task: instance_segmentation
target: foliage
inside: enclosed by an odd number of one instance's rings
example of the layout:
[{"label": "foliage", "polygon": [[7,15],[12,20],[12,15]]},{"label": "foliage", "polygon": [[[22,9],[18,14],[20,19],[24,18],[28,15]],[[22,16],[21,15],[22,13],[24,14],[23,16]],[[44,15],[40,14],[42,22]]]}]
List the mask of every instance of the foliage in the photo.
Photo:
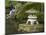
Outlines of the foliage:
[{"label": "foliage", "polygon": [[44,13],[42,11],[40,14],[40,12],[36,14],[38,18],[39,23],[44,23]]},{"label": "foliage", "polygon": [[[17,17],[20,20],[24,19],[24,17],[26,18],[28,15],[26,16],[25,11],[27,11],[27,10],[32,9],[32,8],[36,10],[39,11],[36,15],[37,15],[39,21],[40,20],[42,22],[44,21],[43,19],[44,19],[44,13],[43,12],[44,12],[43,3],[31,3],[29,2],[29,3],[26,3],[23,5],[23,7],[21,6],[20,9],[18,10],[19,13],[17,13]],[[41,10],[42,7],[42,10]],[[21,8],[22,7],[22,8]]]},{"label": "foliage", "polygon": [[[19,26],[19,24],[22,24],[25,21],[26,24],[26,21],[28,16],[28,14],[25,13],[25,11],[26,11],[33,8],[35,10],[39,11],[39,12],[37,12],[37,14],[35,14],[38,18],[39,23],[43,23],[44,22],[44,4],[43,3],[32,3],[32,2],[27,2],[25,3],[26,2],[22,3],[22,2],[17,2],[15,1],[15,2],[13,2],[16,9],[15,9],[15,14],[14,15],[15,15],[15,17],[13,21],[12,19],[8,19],[6,23],[7,23],[7,30],[8,32],[12,32],[13,33],[13,32],[17,32],[16,28],[18,29],[17,27]],[[9,0],[6,0],[6,5],[5,6],[6,8],[8,8],[8,9],[6,9],[6,15],[9,14],[9,8],[8,7],[10,7],[10,3]],[[39,26],[37,28],[40,27]],[[42,26],[42,25],[39,25]],[[27,28],[28,29],[29,27]],[[43,8],[41,9],[41,8]],[[29,26],[27,25],[27,26]],[[25,25],[25,24],[24,24]],[[17,26],[16,25],[17,25]],[[32,27],[33,28],[33,27]],[[41,30],[41,29],[40,30]]]}]

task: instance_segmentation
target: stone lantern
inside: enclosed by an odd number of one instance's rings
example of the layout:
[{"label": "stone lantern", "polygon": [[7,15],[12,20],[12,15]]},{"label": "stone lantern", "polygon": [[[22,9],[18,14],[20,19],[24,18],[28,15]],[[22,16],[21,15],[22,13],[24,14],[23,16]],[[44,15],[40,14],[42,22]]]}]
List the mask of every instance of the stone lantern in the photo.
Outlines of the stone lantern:
[{"label": "stone lantern", "polygon": [[37,17],[35,14],[39,12],[33,9],[31,9],[25,12],[28,14],[28,19],[26,23],[27,24],[31,23],[29,24],[34,25],[34,23],[38,24]]}]

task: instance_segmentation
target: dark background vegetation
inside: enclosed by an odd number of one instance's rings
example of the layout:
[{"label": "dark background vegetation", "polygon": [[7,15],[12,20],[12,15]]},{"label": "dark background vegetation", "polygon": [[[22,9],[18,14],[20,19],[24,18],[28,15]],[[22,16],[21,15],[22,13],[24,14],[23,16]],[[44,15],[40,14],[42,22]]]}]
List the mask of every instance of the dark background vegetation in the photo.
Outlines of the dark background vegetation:
[{"label": "dark background vegetation", "polygon": [[[25,14],[25,10],[26,11],[33,8],[34,9],[40,12],[36,14],[35,14],[38,18],[37,17],[39,24],[43,24],[44,26],[44,3],[34,2],[22,2],[18,1],[14,1],[12,2],[14,6],[18,5],[20,7],[17,7],[16,11],[17,9],[17,13],[13,15],[15,15],[15,18],[10,19],[12,18],[8,19],[6,19],[6,33],[17,33],[18,31],[17,32],[18,26],[20,24],[26,23],[28,14]],[[11,1],[7,0],[6,0],[5,4],[6,12],[6,16],[9,14],[10,10],[9,11]],[[19,2],[20,4],[21,5],[18,4]]]}]

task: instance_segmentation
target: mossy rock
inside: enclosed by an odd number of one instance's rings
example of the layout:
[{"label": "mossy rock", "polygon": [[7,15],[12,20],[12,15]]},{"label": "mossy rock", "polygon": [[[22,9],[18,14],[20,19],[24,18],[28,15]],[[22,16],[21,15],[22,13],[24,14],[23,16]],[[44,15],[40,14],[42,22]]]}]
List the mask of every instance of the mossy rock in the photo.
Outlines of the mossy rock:
[{"label": "mossy rock", "polygon": [[43,31],[44,27],[43,24],[40,24],[36,25],[38,24],[34,25],[24,24],[19,24],[19,26],[18,31],[25,32],[39,32]]}]

